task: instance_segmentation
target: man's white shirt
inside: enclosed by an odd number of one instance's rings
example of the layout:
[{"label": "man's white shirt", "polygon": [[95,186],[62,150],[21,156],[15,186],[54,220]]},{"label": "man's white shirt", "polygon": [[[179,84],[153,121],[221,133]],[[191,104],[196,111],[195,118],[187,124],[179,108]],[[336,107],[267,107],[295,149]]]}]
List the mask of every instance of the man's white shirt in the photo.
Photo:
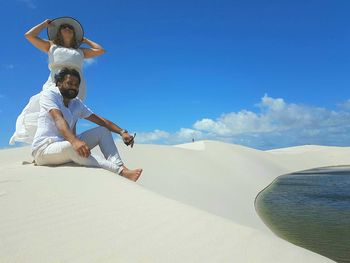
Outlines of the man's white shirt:
[{"label": "man's white shirt", "polygon": [[90,117],[89,116],[94,113],[78,98],[71,99],[67,108],[63,102],[63,97],[60,92],[58,87],[54,88],[45,90],[41,93],[40,102],[40,110],[38,120],[38,127],[33,141],[32,148],[32,154],[34,155],[36,151],[44,146],[54,142],[61,141],[65,140],[57,128],[53,119],[50,113],[49,113],[51,109],[56,109],[61,111],[71,131],[73,131],[75,125],[78,119]]}]

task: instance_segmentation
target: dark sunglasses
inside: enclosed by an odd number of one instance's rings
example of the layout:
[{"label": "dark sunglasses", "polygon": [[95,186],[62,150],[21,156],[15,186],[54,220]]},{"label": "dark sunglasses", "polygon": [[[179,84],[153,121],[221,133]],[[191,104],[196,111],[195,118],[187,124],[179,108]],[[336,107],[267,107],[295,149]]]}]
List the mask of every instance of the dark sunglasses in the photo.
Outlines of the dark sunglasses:
[{"label": "dark sunglasses", "polygon": [[62,24],[61,26],[60,24],[60,29],[68,28],[69,29],[73,31],[74,31],[74,27],[72,25],[68,24]]}]

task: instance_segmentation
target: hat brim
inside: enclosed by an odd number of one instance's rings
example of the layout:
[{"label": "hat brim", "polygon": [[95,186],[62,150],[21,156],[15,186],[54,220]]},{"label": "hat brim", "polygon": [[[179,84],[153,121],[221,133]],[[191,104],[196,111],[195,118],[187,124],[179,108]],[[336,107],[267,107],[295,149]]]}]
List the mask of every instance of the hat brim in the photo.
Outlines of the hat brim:
[{"label": "hat brim", "polygon": [[80,46],[83,39],[84,33],[84,31],[82,25],[75,19],[71,17],[60,17],[58,18],[53,19],[47,28],[47,33],[49,40],[53,40],[56,38],[58,30],[62,24],[68,24],[72,26],[73,26],[75,32],[76,40]]}]

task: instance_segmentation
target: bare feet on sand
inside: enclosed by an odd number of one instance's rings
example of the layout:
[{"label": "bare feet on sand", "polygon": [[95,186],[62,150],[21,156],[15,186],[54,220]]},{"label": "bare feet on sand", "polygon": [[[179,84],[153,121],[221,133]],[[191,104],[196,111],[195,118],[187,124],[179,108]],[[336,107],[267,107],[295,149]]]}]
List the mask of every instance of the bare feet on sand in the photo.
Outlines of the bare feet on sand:
[{"label": "bare feet on sand", "polygon": [[124,168],[121,173],[121,177],[122,176],[135,182],[138,180],[141,175],[141,174],[143,170],[141,169],[139,169],[131,170],[125,167]]}]

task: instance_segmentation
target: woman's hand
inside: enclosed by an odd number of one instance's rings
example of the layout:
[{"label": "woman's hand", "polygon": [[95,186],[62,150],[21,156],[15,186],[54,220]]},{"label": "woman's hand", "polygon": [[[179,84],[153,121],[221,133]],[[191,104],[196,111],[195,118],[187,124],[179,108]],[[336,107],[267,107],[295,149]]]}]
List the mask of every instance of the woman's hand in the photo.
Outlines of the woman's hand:
[{"label": "woman's hand", "polygon": [[51,26],[50,25],[52,21],[53,20],[47,19],[43,21],[43,25],[45,25],[45,27]]},{"label": "woman's hand", "polygon": [[105,51],[102,46],[95,42],[89,39],[84,37],[82,40],[82,43],[84,43],[89,46],[91,47],[89,48],[82,48],[82,50],[84,54],[84,58],[90,58],[95,57],[101,55],[105,53]]}]

